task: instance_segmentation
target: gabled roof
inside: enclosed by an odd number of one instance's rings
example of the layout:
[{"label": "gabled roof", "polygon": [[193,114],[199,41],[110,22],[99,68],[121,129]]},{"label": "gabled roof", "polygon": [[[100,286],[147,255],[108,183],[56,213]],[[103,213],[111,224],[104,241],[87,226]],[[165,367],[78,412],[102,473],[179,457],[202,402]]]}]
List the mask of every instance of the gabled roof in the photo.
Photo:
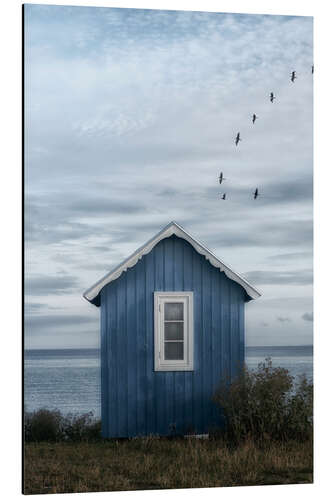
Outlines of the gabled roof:
[{"label": "gabled roof", "polygon": [[243,278],[220,260],[206,247],[191,236],[179,225],[175,222],[171,222],[156,235],[132,254],[115,268],[98,281],[83,294],[84,298],[98,306],[99,306],[99,295],[102,288],[112,281],[116,280],[124,272],[129,268],[133,267],[142,257],[147,254],[163,239],[174,235],[187,241],[198,253],[202,255],[215,267],[226,274],[226,276],[237,283],[244,288],[248,296],[249,300],[258,298],[261,294]]}]

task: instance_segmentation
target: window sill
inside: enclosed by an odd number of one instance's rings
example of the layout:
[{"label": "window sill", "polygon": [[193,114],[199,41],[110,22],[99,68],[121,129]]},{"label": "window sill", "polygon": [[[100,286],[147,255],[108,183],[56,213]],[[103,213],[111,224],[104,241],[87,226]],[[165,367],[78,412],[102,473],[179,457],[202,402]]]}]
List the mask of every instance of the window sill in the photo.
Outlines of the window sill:
[{"label": "window sill", "polygon": [[173,365],[170,364],[166,365],[161,365],[154,368],[154,371],[173,371],[171,372],[178,371],[194,371],[194,370],[193,366],[186,365]]}]

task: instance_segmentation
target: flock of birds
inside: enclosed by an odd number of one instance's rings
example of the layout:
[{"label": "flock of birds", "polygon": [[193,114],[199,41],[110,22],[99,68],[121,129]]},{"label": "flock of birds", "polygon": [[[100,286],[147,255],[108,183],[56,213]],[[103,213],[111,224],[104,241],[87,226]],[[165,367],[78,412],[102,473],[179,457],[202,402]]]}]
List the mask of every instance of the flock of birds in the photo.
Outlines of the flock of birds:
[{"label": "flock of birds", "polygon": [[[290,76],[291,82],[294,82],[297,77],[296,75],[296,71],[292,71]],[[242,140],[240,136],[240,132],[238,132],[236,136],[235,141],[236,146],[238,146],[239,142]],[[223,172],[220,172],[220,174],[218,178],[220,184],[227,179],[223,176]],[[252,192],[254,200],[258,198],[259,194],[259,193],[258,186],[253,193]],[[269,98],[270,98],[270,102],[273,103],[276,98],[276,97],[273,92],[271,92]],[[258,117],[255,113],[252,116],[252,123],[254,124]],[[221,198],[222,200],[226,200],[226,193],[223,193]],[[312,65],[311,73],[313,74],[314,72],[314,65]]]}]

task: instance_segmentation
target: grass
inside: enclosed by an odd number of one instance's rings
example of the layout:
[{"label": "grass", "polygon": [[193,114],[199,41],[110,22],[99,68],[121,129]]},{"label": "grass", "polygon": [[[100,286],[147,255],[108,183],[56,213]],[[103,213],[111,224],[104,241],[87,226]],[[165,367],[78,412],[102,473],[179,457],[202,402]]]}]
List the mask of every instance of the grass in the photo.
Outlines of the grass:
[{"label": "grass", "polygon": [[311,440],[303,443],[291,441],[280,443],[268,441],[259,447],[251,441],[247,441],[234,448],[229,447],[223,439],[211,439],[207,440],[189,439],[140,438],[129,440],[107,440],[99,442],[58,443],[38,442],[25,443],[24,493],[29,494],[131,490],[238,486],[309,483],[313,483],[313,450]]}]

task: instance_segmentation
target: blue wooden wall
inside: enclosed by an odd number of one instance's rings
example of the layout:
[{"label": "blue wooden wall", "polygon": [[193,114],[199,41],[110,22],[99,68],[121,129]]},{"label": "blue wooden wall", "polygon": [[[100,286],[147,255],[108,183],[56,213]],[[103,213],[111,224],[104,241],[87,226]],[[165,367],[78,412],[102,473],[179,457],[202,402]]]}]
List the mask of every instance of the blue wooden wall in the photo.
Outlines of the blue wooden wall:
[{"label": "blue wooden wall", "polygon": [[[102,433],[104,437],[128,437],[153,434],[164,435],[194,433],[207,433],[220,423],[220,412],[212,401],[212,396],[222,376],[233,377],[244,361],[244,307],[245,293],[242,287],[228,278],[194,250],[184,239],[173,236],[159,242],[150,253],[142,258],[134,267],[129,269],[116,280],[104,287],[101,292],[101,347]],[[154,340],[153,291],[194,291],[194,370],[178,372],[154,372]]]}]

